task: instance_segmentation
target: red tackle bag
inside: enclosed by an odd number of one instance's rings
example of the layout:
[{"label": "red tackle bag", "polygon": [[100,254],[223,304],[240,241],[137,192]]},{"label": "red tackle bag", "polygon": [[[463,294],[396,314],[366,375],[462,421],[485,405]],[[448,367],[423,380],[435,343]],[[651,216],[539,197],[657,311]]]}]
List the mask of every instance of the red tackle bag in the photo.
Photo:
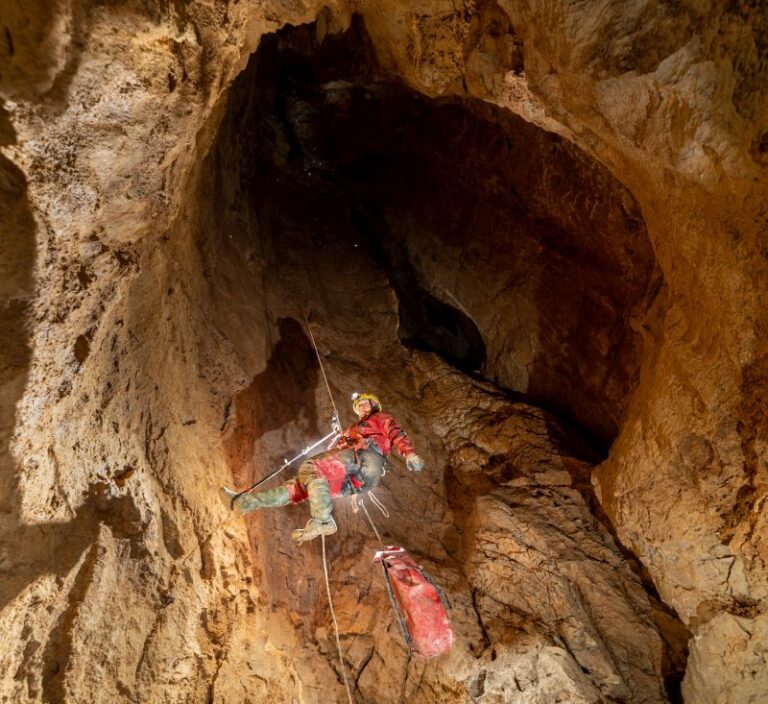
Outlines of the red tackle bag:
[{"label": "red tackle bag", "polygon": [[388,592],[405,641],[413,655],[427,659],[447,652],[453,644],[454,636],[448,611],[450,606],[442,590],[433,580],[429,574],[416,564],[406,550],[397,546],[388,546],[383,550],[376,551],[373,561],[382,565]]}]

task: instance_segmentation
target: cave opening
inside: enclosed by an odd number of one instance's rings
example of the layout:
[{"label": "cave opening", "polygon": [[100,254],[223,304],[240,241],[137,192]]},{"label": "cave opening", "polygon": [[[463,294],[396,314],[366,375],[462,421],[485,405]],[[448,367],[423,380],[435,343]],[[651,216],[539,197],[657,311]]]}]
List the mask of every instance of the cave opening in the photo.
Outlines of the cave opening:
[{"label": "cave opening", "polygon": [[[265,38],[233,85],[213,152],[215,180],[211,201],[216,216],[204,238],[221,237],[242,265],[258,269],[262,284],[284,300],[294,300],[296,318],[320,309],[344,347],[367,344],[362,329],[371,290],[385,285],[396,299],[398,341],[404,348],[432,351],[462,372],[487,380],[511,395],[551,411],[584,437],[596,457],[604,457],[616,435],[638,374],[643,339],[634,321],[642,318],[662,284],[640,210],[630,193],[604,168],[571,143],[495,106],[462,97],[431,98],[415,91],[380,67],[362,19],[355,15],[347,29],[331,34],[319,23],[287,27]],[[305,279],[298,287],[290,283],[292,276]],[[347,301],[333,302],[342,288]]]}]

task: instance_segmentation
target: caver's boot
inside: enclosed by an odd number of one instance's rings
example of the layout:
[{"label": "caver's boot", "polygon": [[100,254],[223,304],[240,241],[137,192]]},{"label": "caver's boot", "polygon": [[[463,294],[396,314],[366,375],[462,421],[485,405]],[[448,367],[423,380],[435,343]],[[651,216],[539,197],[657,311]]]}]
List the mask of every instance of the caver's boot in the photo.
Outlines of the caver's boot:
[{"label": "caver's boot", "polygon": [[330,535],[337,532],[337,525],[331,516],[327,521],[322,522],[312,517],[304,528],[292,531],[292,538],[300,543],[306,542],[322,535]]},{"label": "caver's boot", "polygon": [[322,535],[329,535],[337,532],[337,527],[331,515],[332,511],[332,506],[329,486],[326,480],[322,478],[314,478],[308,482],[307,489],[312,517],[307,524],[305,528],[292,531],[292,538],[300,543],[311,540]]},{"label": "caver's boot", "polygon": [[288,490],[285,486],[280,486],[274,488],[254,493],[246,493],[240,496],[235,492],[225,487],[220,490],[220,494],[227,507],[235,511],[237,515],[242,515],[258,509],[280,507],[290,503],[290,496]]},{"label": "caver's boot", "polygon": [[232,490],[226,487],[222,487],[219,491],[219,497],[228,510],[233,510],[235,507],[235,501],[238,496],[238,492]]}]

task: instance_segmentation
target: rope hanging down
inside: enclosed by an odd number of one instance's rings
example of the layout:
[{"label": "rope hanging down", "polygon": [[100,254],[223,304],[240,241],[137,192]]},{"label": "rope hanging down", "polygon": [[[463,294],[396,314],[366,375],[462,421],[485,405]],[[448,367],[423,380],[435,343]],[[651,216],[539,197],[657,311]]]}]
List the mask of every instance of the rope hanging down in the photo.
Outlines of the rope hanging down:
[{"label": "rope hanging down", "polygon": [[325,582],[327,596],[335,631],[335,637],[339,658],[342,675],[348,699],[350,704],[354,704],[347,676],[341,647],[339,633],[339,629],[332,600],[327,563],[325,543],[325,535],[321,533],[322,549],[322,554]]},{"label": "rope hanging down", "polygon": [[[341,671],[349,703],[354,704],[346,671],[343,654],[340,641],[339,628],[333,605],[327,563],[325,540],[325,535],[321,533],[322,555],[326,592],[335,632],[335,636]],[[333,433],[340,436],[341,430],[339,416],[321,358],[308,320],[305,316],[305,320],[323,377],[334,412],[332,421]]]},{"label": "rope hanging down", "polygon": [[311,329],[308,318],[305,315],[305,320],[310,337],[316,354],[323,377],[334,412],[333,421],[335,424],[334,428],[340,432],[341,431],[338,411],[331,391],[322,360]]}]

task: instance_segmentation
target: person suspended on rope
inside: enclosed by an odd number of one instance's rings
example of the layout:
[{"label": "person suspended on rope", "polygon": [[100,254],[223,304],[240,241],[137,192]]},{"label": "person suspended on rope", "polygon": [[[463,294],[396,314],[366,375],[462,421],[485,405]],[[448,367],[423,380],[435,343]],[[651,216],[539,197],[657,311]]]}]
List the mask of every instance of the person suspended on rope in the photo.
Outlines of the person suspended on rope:
[{"label": "person suspended on rope", "polygon": [[296,478],[277,488],[239,494],[226,488],[221,489],[223,499],[240,515],[262,508],[275,508],[309,499],[311,517],[305,528],[293,530],[292,538],[301,543],[323,535],[330,535],[338,530],[332,515],[332,497],[367,492],[377,486],[384,471],[386,460],[393,448],[405,459],[408,470],[418,472],[424,470],[424,462],[415,452],[406,434],[391,415],[383,412],[378,398],[371,393],[356,393],[352,396],[353,408],[359,420],[342,432],[334,448],[311,458],[300,465]]}]

